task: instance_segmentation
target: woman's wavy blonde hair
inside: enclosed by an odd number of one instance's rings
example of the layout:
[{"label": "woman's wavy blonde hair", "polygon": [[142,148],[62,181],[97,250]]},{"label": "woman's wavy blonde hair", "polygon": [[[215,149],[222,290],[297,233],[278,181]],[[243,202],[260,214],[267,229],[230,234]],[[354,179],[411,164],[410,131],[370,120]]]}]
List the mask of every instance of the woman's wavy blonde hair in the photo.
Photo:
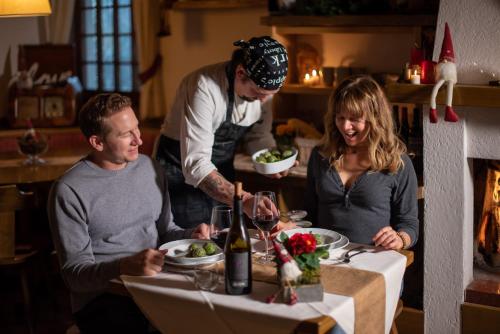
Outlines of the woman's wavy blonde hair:
[{"label": "woman's wavy blonde hair", "polygon": [[339,85],[329,97],[328,110],[324,118],[325,133],[320,143],[320,150],[323,155],[328,158],[333,166],[338,169],[342,165],[347,146],[335,123],[336,115],[342,111],[346,111],[352,118],[364,118],[368,129],[368,148],[370,164],[369,171],[387,171],[393,174],[403,166],[402,154],[406,153],[406,146],[396,135],[392,116],[388,101],[381,87],[368,75],[358,75],[347,78]]}]

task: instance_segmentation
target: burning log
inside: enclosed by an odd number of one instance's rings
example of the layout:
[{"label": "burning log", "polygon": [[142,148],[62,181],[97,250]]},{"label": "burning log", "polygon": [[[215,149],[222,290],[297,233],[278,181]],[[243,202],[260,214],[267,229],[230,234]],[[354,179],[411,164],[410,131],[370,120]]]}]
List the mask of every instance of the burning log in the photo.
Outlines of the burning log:
[{"label": "burning log", "polygon": [[486,261],[493,267],[500,267],[500,163],[491,163],[491,168],[488,168],[487,175],[487,180],[483,205],[482,217],[478,234],[478,246],[479,250],[484,256]]}]

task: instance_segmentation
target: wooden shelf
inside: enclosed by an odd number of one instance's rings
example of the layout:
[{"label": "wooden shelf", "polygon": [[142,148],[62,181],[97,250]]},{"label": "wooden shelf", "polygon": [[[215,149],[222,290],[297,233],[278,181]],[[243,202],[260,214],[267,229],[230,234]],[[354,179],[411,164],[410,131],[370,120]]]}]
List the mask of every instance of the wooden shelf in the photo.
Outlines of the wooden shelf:
[{"label": "wooden shelf", "polygon": [[[468,106],[483,107],[500,108],[500,87],[473,85],[455,85],[453,95],[453,106]],[[429,104],[433,86],[432,84],[427,85],[397,84],[390,84],[385,87],[388,98],[392,103]],[[441,105],[445,104],[446,87],[441,87],[437,97],[437,104]]]},{"label": "wooden shelf", "polygon": [[349,15],[327,16],[269,16],[261,17],[260,22],[264,25],[276,27],[278,33],[290,33],[288,34],[300,33],[304,34],[309,33],[340,32],[386,32],[391,33],[398,32],[411,31],[415,28],[419,28],[423,26],[435,26],[437,18],[436,15]]},{"label": "wooden shelf", "polygon": [[219,9],[234,9],[239,8],[261,6],[265,6],[267,2],[264,0],[206,0],[183,0],[173,3],[173,10],[196,10]]}]

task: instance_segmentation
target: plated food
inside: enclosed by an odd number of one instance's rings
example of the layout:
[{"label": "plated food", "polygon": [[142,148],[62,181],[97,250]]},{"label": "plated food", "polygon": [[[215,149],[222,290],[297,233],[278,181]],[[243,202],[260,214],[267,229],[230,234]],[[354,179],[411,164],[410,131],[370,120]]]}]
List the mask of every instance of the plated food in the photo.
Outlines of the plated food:
[{"label": "plated food", "polygon": [[252,155],[252,161],[257,172],[261,174],[273,174],[281,172],[286,170],[293,166],[297,157],[298,152],[296,148],[292,147],[284,150],[279,150],[275,148],[265,149],[258,151]]},{"label": "plated food", "polygon": [[281,233],[283,233],[290,237],[297,233],[310,233],[314,235],[316,239],[317,243],[317,247],[324,247],[329,249],[333,249],[343,247],[348,244],[348,239],[344,236],[334,231],[318,228],[300,228],[296,229],[286,230]]},{"label": "plated food", "polygon": [[165,257],[165,263],[168,264],[180,266],[192,266],[203,265],[217,262],[224,259],[224,255],[222,249],[213,242],[205,240],[191,239],[186,239],[182,240],[178,240],[166,243],[159,247],[160,250],[167,249],[168,251]]}]

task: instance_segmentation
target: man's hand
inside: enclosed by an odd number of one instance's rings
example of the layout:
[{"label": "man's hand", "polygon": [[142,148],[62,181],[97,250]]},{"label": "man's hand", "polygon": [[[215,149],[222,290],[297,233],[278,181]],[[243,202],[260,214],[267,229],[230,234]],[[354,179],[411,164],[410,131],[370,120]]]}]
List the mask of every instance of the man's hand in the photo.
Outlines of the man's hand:
[{"label": "man's hand", "polygon": [[198,225],[196,229],[193,232],[191,236],[194,239],[210,239],[210,226],[204,223],[203,223],[199,225]]},{"label": "man's hand", "polygon": [[164,256],[167,252],[167,250],[146,249],[136,254],[128,257],[120,259],[120,274],[130,275],[137,276],[154,276],[162,270],[164,262]]},{"label": "man's hand", "polygon": [[[280,179],[283,177],[287,176],[290,170],[291,169],[288,169],[279,173],[264,175],[270,178],[276,179]],[[296,160],[291,168],[299,166],[299,162],[300,161]]]}]

